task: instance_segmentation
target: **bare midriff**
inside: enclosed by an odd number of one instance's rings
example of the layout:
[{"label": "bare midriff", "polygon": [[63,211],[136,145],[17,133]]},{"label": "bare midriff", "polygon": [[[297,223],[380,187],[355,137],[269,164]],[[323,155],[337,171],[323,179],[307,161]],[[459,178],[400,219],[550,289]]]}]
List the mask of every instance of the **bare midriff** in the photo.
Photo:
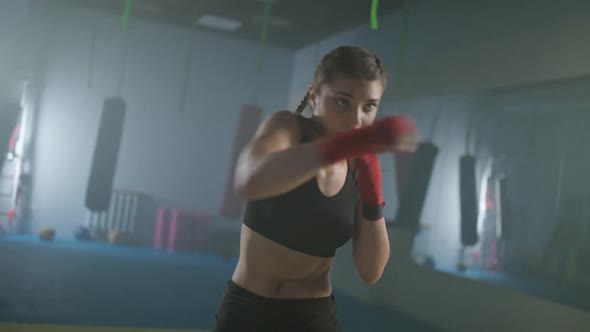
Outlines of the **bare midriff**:
[{"label": "bare midriff", "polygon": [[332,292],[330,277],[330,272],[333,260],[332,258],[310,256],[306,254],[292,250],[260,235],[242,224],[240,246],[240,257],[236,268],[232,277],[232,281],[241,287],[261,296],[271,298],[298,299],[318,298],[330,296]]}]

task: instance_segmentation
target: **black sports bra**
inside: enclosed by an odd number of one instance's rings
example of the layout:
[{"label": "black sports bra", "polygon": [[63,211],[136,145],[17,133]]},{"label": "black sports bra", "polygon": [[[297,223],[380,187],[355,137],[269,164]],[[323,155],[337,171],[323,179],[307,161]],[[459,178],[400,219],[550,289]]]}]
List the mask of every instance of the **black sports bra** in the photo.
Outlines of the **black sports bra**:
[{"label": "black sports bra", "polygon": [[[325,196],[320,190],[315,177],[286,193],[276,196],[259,200],[250,201],[246,204],[244,222],[250,229],[271,240],[291,249],[314,256],[323,257],[333,257],[337,248],[349,241],[352,235],[356,207],[359,196],[353,171],[349,167],[344,185],[340,192],[331,197]],[[315,125],[311,119],[298,116],[301,133],[301,142],[308,142],[311,138],[311,130]]]}]

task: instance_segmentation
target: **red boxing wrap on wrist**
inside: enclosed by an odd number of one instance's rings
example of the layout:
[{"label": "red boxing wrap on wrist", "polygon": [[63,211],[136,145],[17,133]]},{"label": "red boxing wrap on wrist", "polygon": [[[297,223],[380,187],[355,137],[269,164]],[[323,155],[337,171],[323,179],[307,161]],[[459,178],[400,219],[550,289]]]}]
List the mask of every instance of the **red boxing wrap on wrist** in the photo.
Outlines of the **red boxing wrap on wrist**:
[{"label": "red boxing wrap on wrist", "polygon": [[370,153],[375,153],[381,147],[395,144],[403,134],[413,131],[415,127],[413,122],[407,118],[399,116],[391,116],[376,122],[369,126],[363,128],[350,130],[332,135],[322,139],[319,145],[319,152],[324,163],[329,164],[348,158],[353,158]]},{"label": "red boxing wrap on wrist", "polygon": [[381,219],[383,216],[383,209],[385,205],[382,190],[382,178],[380,164],[377,154],[366,154],[355,159],[355,164],[357,183],[362,203],[363,203],[363,215],[367,220],[374,221]]}]

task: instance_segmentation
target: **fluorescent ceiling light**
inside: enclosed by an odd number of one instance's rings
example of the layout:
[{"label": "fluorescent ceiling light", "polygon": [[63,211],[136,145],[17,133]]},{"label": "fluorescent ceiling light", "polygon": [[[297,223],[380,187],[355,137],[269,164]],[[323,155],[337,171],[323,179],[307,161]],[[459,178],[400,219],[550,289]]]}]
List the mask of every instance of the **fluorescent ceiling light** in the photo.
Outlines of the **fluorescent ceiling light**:
[{"label": "fluorescent ceiling light", "polygon": [[241,27],[242,22],[227,18],[211,15],[204,15],[197,20],[197,24],[207,27],[227,31],[234,31]]}]

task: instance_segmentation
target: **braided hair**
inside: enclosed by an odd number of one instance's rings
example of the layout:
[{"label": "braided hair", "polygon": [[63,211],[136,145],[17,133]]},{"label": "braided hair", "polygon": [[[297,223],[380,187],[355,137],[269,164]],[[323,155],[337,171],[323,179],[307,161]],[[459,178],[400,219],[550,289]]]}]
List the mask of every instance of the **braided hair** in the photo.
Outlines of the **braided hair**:
[{"label": "braided hair", "polygon": [[296,109],[296,113],[300,114],[304,111],[308,104],[309,98],[309,93],[306,93],[306,94]]}]

